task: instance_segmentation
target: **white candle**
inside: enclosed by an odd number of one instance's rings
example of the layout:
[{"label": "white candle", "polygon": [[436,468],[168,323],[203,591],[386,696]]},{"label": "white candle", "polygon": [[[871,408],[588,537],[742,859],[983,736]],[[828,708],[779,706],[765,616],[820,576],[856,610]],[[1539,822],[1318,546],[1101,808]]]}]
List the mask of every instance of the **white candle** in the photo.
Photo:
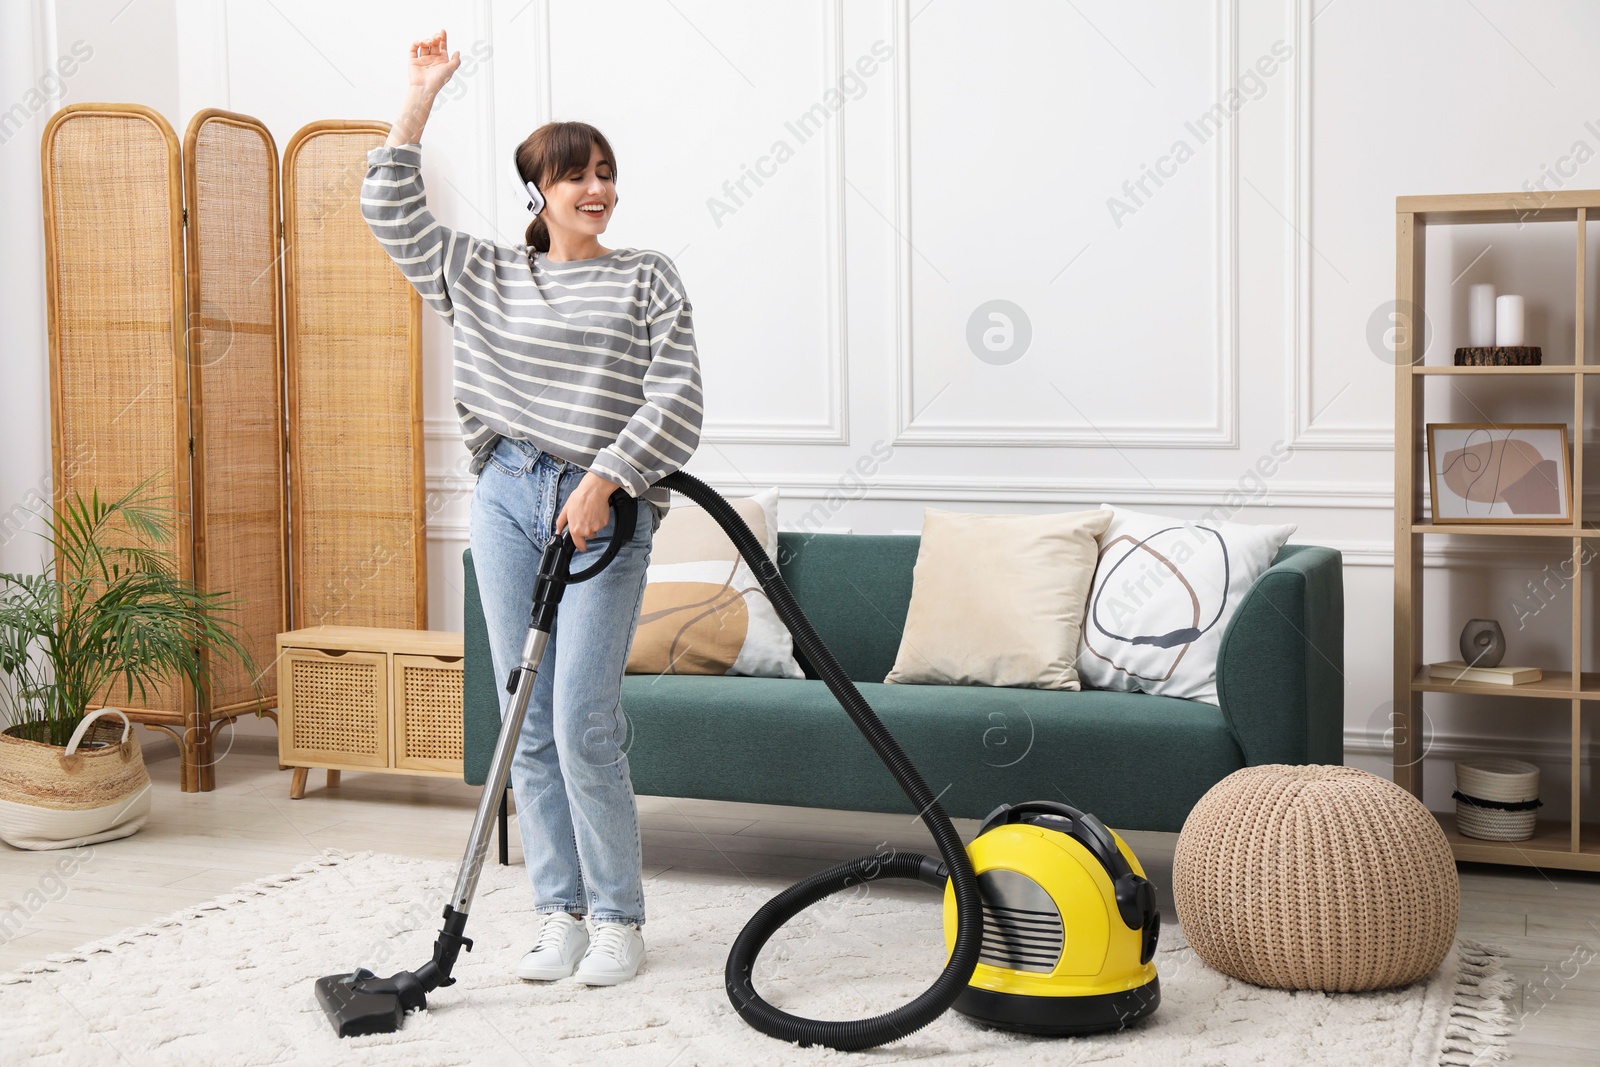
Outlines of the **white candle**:
[{"label": "white candle", "polygon": [[1524,301],[1521,295],[1502,295],[1497,298],[1495,313],[1495,345],[1500,346],[1520,346],[1524,344]]},{"label": "white candle", "polygon": [[1494,345],[1496,333],[1495,318],[1496,305],[1494,285],[1486,284],[1475,284],[1470,287],[1469,306],[1469,344],[1473,347],[1488,347]]}]

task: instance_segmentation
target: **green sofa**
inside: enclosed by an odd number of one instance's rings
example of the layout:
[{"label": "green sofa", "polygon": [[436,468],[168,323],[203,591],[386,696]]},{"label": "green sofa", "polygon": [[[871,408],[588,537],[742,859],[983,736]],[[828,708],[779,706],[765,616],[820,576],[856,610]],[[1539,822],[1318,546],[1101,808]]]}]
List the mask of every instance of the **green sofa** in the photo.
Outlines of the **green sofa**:
[{"label": "green sofa", "polygon": [[[779,533],[779,570],[824,642],[899,741],[951,816],[979,819],[1001,803],[1041,799],[1066,801],[1119,828],[1177,832],[1203,792],[1240,767],[1269,763],[1343,763],[1343,620],[1342,556],[1331,548],[1288,544],[1248,593],[1225,629],[1218,665],[1220,705],[1138,693],[882,683],[895,661],[908,608],[919,536]],[[628,753],[635,790],[640,794],[913,814],[913,807],[810,666],[805,680],[728,676],[628,675],[623,682],[623,706],[631,728]],[[482,785],[500,724],[499,701],[470,549],[465,552],[464,779]]]}]

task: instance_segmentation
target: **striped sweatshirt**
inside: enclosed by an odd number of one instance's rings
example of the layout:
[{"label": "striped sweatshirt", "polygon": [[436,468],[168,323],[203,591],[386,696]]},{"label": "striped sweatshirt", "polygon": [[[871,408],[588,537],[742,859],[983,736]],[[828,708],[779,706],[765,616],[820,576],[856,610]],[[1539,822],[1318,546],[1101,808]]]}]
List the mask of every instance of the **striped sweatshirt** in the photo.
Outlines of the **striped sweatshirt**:
[{"label": "striped sweatshirt", "polygon": [[670,506],[670,491],[654,483],[685,464],[698,445],[703,416],[701,385],[690,303],[673,262],[658,251],[623,248],[589,259],[554,263],[525,245],[503,245],[445,227],[428,211],[420,169],[419,143],[370,149],[360,199],[362,213],[378,242],[429,307],[453,326],[453,394],[466,446],[473,454],[469,472],[478,474],[501,435],[529,441],[542,450],[600,474],[651,505],[659,522]]}]

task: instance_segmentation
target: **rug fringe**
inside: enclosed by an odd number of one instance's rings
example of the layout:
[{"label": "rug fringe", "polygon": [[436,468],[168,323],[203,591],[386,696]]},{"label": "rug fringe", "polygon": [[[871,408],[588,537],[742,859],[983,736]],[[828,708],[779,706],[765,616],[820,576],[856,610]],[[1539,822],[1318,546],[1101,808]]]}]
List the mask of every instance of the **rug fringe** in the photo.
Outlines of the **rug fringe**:
[{"label": "rug fringe", "polygon": [[1505,949],[1462,938],[1459,942],[1459,965],[1452,1003],[1438,1061],[1439,1067],[1474,1067],[1478,1065],[1505,1062],[1513,1020],[1510,998],[1516,987],[1516,978],[1504,969],[1500,960],[1510,954]]},{"label": "rug fringe", "polygon": [[71,950],[49,954],[41,960],[24,964],[7,973],[0,974],[0,985],[22,984],[32,980],[31,975],[60,971],[70,964],[86,962],[91,954],[112,952],[116,946],[129,943],[137,938],[154,936],[232,906],[283,888],[342,864],[374,855],[371,850],[352,852],[335,847],[327,847],[313,859],[300,863],[287,872],[244,883],[212,899],[191,905],[155,919],[143,926],[130,927],[101,939],[89,941]]}]

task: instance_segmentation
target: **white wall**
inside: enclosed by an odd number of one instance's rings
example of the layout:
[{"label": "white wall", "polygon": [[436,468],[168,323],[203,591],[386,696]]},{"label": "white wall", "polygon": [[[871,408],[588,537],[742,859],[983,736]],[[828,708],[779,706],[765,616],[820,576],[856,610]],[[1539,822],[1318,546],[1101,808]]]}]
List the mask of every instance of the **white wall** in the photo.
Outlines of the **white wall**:
[{"label": "white wall", "polygon": [[[202,0],[33,0],[26,49],[7,28],[6,52],[41,70],[80,37],[95,53],[24,135],[0,148],[7,212],[5,446],[20,461],[0,471],[0,502],[49,482],[37,181],[37,132],[54,107],[81,100],[132,100],[158,107],[180,133],[195,110],[214,105],[261,117],[282,146],[303,123],[330,117],[392,120],[400,102],[405,45],[443,26],[465,61],[422,141],[432,208],[453,226],[514,243],[525,221],[504,178],[504,156],[530,129],[552,118],[582,118],[604,129],[618,153],[622,207],[605,242],[657,248],[675,258],[695,303],[709,411],[703,444],[688,469],[730,495],[780,484],[786,527],[916,532],[923,508],[1040,512],[1113,503],[1185,516],[1222,504],[1243,521],[1297,521],[1296,540],[1345,552],[1348,761],[1385,774],[1391,667],[1393,369],[1368,338],[1393,296],[1395,195],[1520,189],[1582,141],[1600,150],[1599,73],[1588,58],[1600,44],[1600,6],[1573,0],[1532,5],[1503,0],[1166,0],[1156,3],[941,0],[808,0],[758,6],[730,0],[470,0],[360,4]],[[1572,352],[1569,275],[1570,233],[1453,234],[1432,248],[1435,346],[1451,346],[1466,284],[1483,279],[1524,293],[1552,362]],[[1428,658],[1448,658],[1460,620],[1485,613],[1508,623],[1514,662],[1561,656],[1568,608],[1554,606],[1517,631],[1512,602],[1550,560],[1540,551],[1429,543],[1428,567]],[[450,403],[447,328],[429,314],[424,343],[429,486],[445,503],[429,526],[432,626],[457,628],[470,482]],[[1554,799],[1565,783],[1565,704],[1431,699],[1430,805],[1449,807],[1449,759],[1490,748],[1540,759]],[[1032,339],[982,360],[969,340],[994,300],[1007,302]],[[1428,417],[1466,419],[1484,398],[1439,396]],[[1249,472],[1280,441],[1293,457],[1262,484]],[[1496,413],[1562,419],[1558,397]],[[1600,162],[1558,176],[1566,188],[1600,185]],[[852,469],[875,450],[892,452],[860,486]],[[34,558],[10,542],[0,552],[7,568]],[[18,100],[23,79],[7,64],[6,101]]]}]

